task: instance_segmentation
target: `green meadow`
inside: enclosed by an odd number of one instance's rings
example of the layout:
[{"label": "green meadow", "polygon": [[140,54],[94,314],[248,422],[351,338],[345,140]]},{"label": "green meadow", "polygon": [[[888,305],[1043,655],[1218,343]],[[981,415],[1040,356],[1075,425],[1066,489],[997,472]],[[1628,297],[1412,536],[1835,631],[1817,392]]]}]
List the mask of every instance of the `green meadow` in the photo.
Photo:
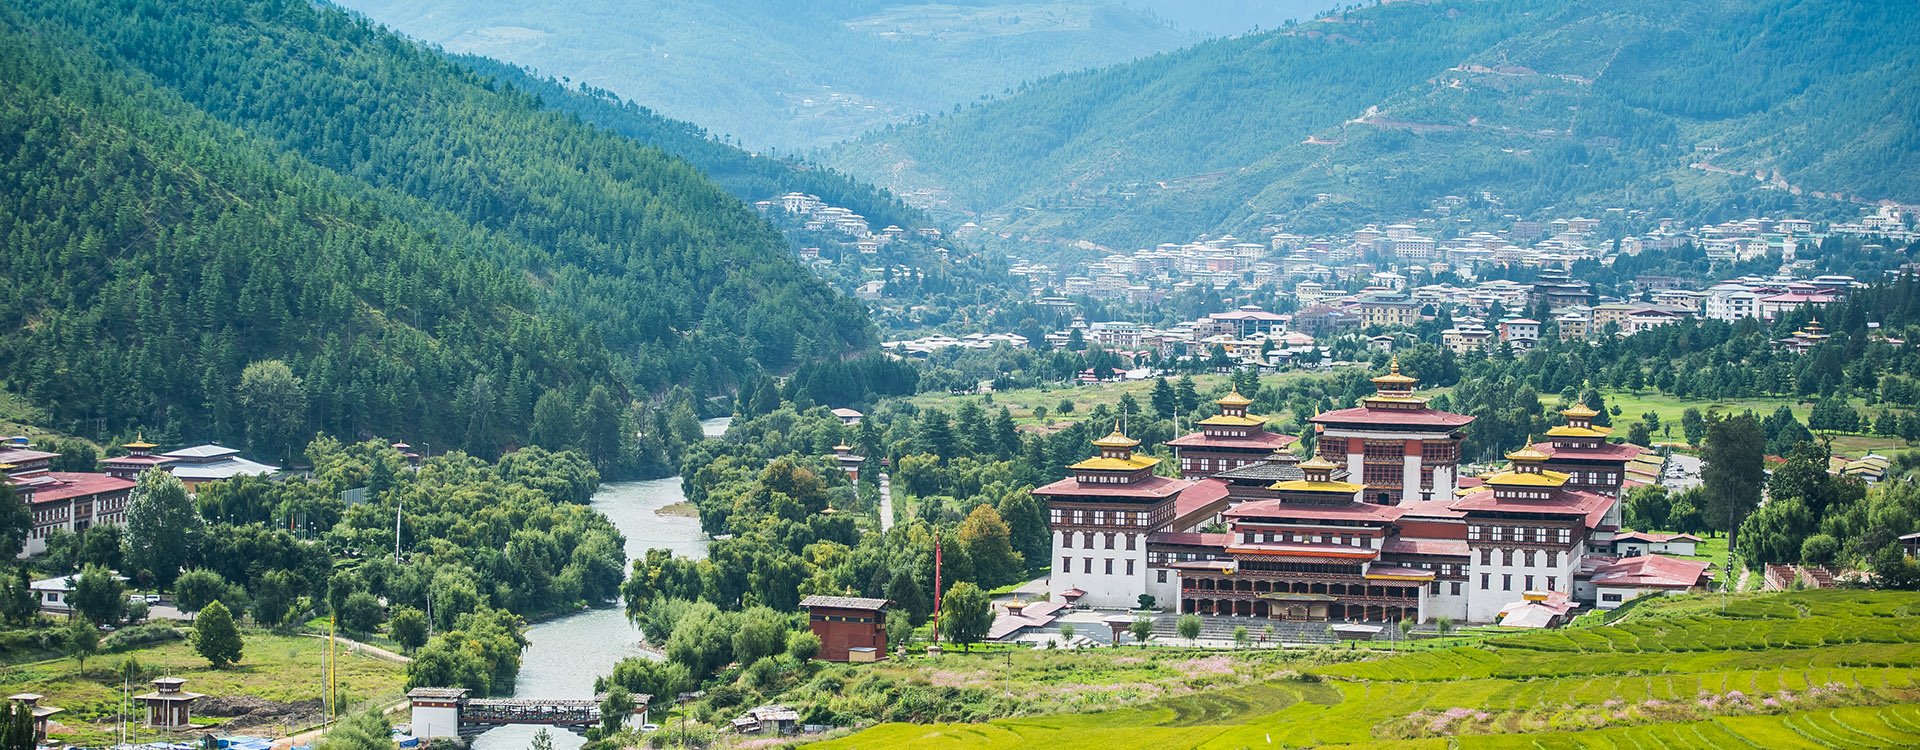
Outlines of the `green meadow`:
[{"label": "green meadow", "polygon": [[885,724],[821,743],[828,748],[1259,748],[1292,747],[1497,748],[1667,748],[1700,747],[1825,748],[1920,746],[1920,595],[1894,592],[1811,591],[1723,597],[1712,595],[1646,602],[1609,625],[1493,636],[1471,647],[1435,649],[1283,672],[1266,682],[1169,698],[1133,708],[1094,713],[1017,717],[976,724]]}]

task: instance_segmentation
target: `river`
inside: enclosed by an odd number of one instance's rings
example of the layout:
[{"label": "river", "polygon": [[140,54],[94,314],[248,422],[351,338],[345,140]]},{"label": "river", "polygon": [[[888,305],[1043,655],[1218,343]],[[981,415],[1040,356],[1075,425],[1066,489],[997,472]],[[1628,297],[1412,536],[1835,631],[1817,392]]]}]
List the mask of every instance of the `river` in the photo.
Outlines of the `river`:
[{"label": "river", "polygon": [[[641,633],[626,619],[623,607],[616,605],[552,619],[534,625],[527,633],[528,641],[513,697],[542,698],[592,698],[594,678],[608,674],[619,660],[640,654]],[[697,558],[705,556],[707,540],[696,517],[658,514],[659,509],[685,501],[680,477],[603,484],[592,499],[591,506],[609,518],[625,537],[628,560],[641,558],[648,549],[663,548],[682,556]],[[524,750],[530,747],[537,727],[509,726],[490,730],[473,741],[474,750]],[[585,740],[567,731],[549,730],[555,750],[576,750]],[[723,435],[731,418],[717,418],[701,422],[708,437]]]}]

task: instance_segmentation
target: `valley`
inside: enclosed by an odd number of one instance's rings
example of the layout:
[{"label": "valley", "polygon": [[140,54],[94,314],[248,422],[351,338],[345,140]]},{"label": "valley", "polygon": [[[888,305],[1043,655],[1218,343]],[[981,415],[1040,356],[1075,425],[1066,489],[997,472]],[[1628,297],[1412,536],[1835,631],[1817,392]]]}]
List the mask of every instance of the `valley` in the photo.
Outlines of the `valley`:
[{"label": "valley", "polygon": [[0,750],[268,750],[1017,747],[1906,747],[1920,741],[1914,618],[1920,604],[1920,187],[1910,8],[1875,3],[1448,0],[1340,5],[1322,0],[1031,0],[604,3],[0,0],[0,553]]}]

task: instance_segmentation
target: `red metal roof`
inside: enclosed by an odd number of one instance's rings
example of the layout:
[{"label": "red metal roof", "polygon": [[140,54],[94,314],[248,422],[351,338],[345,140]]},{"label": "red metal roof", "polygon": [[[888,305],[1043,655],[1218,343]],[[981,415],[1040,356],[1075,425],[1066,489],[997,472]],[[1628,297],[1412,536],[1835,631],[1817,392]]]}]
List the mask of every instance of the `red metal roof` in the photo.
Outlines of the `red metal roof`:
[{"label": "red metal roof", "polygon": [[1470,553],[1466,540],[1419,538],[1400,538],[1388,539],[1382,546],[1382,552],[1389,554],[1452,556],[1466,556]]},{"label": "red metal roof", "polygon": [[1671,534],[1635,531],[1627,531],[1616,536],[1615,541],[1630,540],[1635,540],[1653,543],[1663,543],[1671,541],[1691,541],[1697,543],[1703,542],[1699,537],[1684,533]]},{"label": "red metal roof", "polygon": [[1602,442],[1598,448],[1557,448],[1550,442],[1533,443],[1533,449],[1555,458],[1576,460],[1628,461],[1639,456],[1646,449],[1630,444],[1617,444]]},{"label": "red metal roof", "polygon": [[1686,560],[1658,555],[1644,555],[1624,558],[1595,569],[1592,581],[1597,586],[1640,586],[1660,588],[1690,588],[1700,585],[1710,563],[1703,561]]},{"label": "red metal roof", "polygon": [[1263,500],[1243,503],[1224,514],[1229,518],[1240,519],[1256,518],[1271,519],[1328,520],[1357,520],[1390,523],[1402,515],[1403,509],[1393,506],[1354,502],[1340,505],[1316,505],[1301,503],[1288,503],[1278,500]]},{"label": "red metal roof", "polygon": [[1046,496],[1067,496],[1109,498],[1123,498],[1134,497],[1160,499],[1178,493],[1192,485],[1192,481],[1171,479],[1166,477],[1151,476],[1130,484],[1083,484],[1071,477],[1034,489],[1032,494]]},{"label": "red metal roof", "polygon": [[101,495],[128,490],[135,486],[135,482],[98,473],[58,472],[44,472],[38,476],[48,477],[51,481],[34,486],[32,501],[35,505]]},{"label": "red metal roof", "polygon": [[[1466,513],[1453,507],[1455,500],[1451,499],[1439,499],[1404,503],[1398,506],[1402,511],[1402,517],[1434,518],[1455,519],[1464,517]],[[1476,478],[1472,486],[1479,486],[1479,482]],[[1461,486],[1467,486],[1464,479]]]},{"label": "red metal roof", "polygon": [[0,463],[23,465],[31,462],[49,460],[61,454],[18,447],[9,447],[0,449]]},{"label": "red metal roof", "polygon": [[1222,549],[1231,541],[1233,535],[1229,533],[1177,532],[1153,532],[1148,535],[1147,541],[1149,545],[1173,545],[1203,547]]},{"label": "red metal roof", "polygon": [[178,459],[154,455],[126,455],[101,459],[102,464],[111,465],[115,464],[124,465],[158,465],[172,463]]},{"label": "red metal roof", "polygon": [[1232,544],[1226,549],[1229,554],[1243,554],[1281,556],[1330,557],[1358,559],[1372,559],[1378,556],[1379,550],[1336,544],[1265,542]]},{"label": "red metal roof", "polygon": [[1322,413],[1313,417],[1308,421],[1324,424],[1357,424],[1402,426],[1418,428],[1423,427],[1459,428],[1473,422],[1475,417],[1426,408],[1416,409],[1386,409],[1362,407],[1355,407]]},{"label": "red metal roof", "polygon": [[1186,435],[1166,441],[1166,445],[1177,447],[1210,447],[1256,449],[1270,451],[1283,448],[1297,441],[1295,437],[1279,433],[1263,432],[1245,437],[1235,438],[1211,436],[1201,432]]},{"label": "red metal roof", "polygon": [[1209,478],[1192,482],[1190,486],[1183,490],[1175,500],[1174,517],[1178,527],[1179,521],[1191,515],[1203,512],[1210,506],[1222,501],[1228,496],[1228,485],[1223,481]]},{"label": "red metal roof", "polygon": [[1492,491],[1477,492],[1453,503],[1455,509],[1465,511],[1491,511],[1583,516],[1585,527],[1592,528],[1597,526],[1615,499],[1598,493],[1562,489],[1552,493],[1552,498],[1547,500],[1499,500]]}]

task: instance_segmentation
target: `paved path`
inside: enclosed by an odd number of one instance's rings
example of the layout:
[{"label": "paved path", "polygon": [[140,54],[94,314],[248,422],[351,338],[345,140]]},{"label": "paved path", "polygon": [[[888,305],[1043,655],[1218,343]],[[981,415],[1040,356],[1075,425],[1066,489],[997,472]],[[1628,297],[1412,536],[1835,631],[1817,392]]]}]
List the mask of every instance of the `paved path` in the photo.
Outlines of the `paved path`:
[{"label": "paved path", "polygon": [[[363,654],[376,658],[400,664],[406,664],[411,662],[411,658],[374,645],[356,641],[342,636],[336,636],[337,644],[340,653],[347,654]],[[328,637],[323,634],[306,633],[307,636],[324,640]]]},{"label": "paved path", "polygon": [[1700,484],[1701,480],[1702,461],[1699,457],[1680,454],[1671,455],[1666,473],[1661,479],[1661,483],[1674,492],[1684,491]]},{"label": "paved path", "polygon": [[880,500],[880,519],[883,532],[890,530],[895,525],[889,473],[881,472],[878,476],[878,484]]}]

